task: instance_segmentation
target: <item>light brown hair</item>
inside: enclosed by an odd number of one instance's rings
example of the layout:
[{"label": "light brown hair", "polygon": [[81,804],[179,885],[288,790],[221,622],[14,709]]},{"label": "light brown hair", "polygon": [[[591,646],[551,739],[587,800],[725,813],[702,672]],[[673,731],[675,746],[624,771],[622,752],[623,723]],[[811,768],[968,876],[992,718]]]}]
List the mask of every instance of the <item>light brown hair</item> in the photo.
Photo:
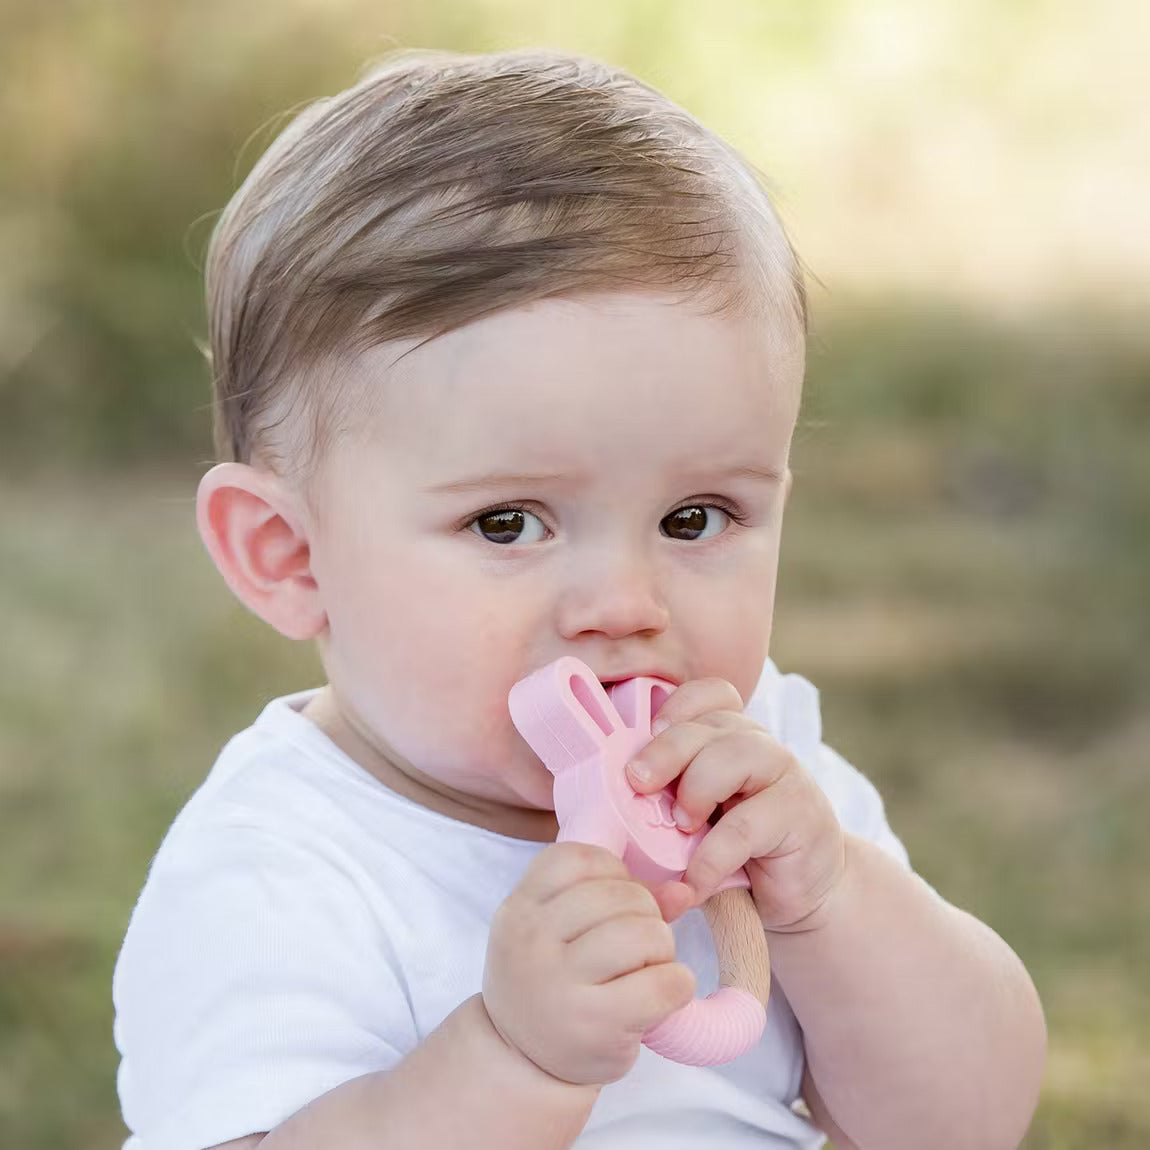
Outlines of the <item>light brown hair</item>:
[{"label": "light brown hair", "polygon": [[339,95],[313,103],[294,119],[265,152],[224,211],[210,239],[206,283],[216,407],[216,445],[221,457],[304,471],[330,438],[340,395],[330,365],[389,340],[435,337],[490,313],[541,298],[608,290],[652,290],[693,295],[709,308],[757,313],[801,339],[807,327],[802,271],[756,173],[733,149],[677,105],[627,74],[588,58],[545,52],[513,52],[482,56],[405,52]]}]

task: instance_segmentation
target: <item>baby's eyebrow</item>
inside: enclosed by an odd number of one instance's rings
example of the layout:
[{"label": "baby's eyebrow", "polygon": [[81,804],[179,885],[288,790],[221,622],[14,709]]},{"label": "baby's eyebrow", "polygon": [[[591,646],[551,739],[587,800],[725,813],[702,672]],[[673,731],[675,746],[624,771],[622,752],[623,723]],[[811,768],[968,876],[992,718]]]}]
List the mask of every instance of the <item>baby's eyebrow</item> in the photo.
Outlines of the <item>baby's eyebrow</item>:
[{"label": "baby's eyebrow", "polygon": [[458,493],[500,487],[518,487],[549,484],[571,486],[581,483],[585,477],[581,474],[572,476],[549,474],[502,474],[494,473],[431,486],[423,489],[423,493]]},{"label": "baby's eyebrow", "polygon": [[696,469],[684,474],[686,478],[697,480],[709,479],[726,480],[740,478],[775,484],[783,483],[783,473],[780,469],[767,465],[739,465],[713,469]]},{"label": "baby's eyebrow", "polygon": [[[585,482],[585,472],[573,475],[517,473],[513,474],[493,473],[431,486],[423,489],[423,493],[459,493],[503,487],[519,488],[537,485],[552,485],[572,487]],[[782,472],[775,467],[759,465],[741,465],[710,469],[696,468],[683,472],[683,478],[695,481],[712,480],[748,479],[779,485],[783,480]]]}]

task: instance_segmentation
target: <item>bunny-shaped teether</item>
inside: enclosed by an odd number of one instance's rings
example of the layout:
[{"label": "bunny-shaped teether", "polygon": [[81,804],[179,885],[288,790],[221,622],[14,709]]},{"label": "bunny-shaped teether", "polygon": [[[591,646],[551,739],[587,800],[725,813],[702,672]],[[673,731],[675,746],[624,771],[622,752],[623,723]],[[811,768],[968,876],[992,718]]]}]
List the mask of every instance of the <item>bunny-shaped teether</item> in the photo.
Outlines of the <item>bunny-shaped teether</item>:
[{"label": "bunny-shaped teether", "polygon": [[[608,693],[591,670],[578,659],[564,656],[523,679],[512,688],[509,698],[511,717],[520,734],[555,776],[554,800],[559,826],[558,841],[579,841],[604,847],[623,860],[633,876],[648,883],[679,879],[706,829],[690,835],[680,830],[671,816],[672,794],[669,788],[656,795],[637,795],[624,774],[627,761],[651,740],[651,717],[675,686],[654,677],[637,677],[615,684]],[[765,1008],[769,991],[769,965],[765,933],[746,889],[750,882],[740,869],[702,907],[711,927],[720,964],[720,989],[704,999],[696,999],[645,1034],[643,1042],[665,1058],[692,1065],[715,1065],[738,1057],[758,1041],[765,1026]]]}]

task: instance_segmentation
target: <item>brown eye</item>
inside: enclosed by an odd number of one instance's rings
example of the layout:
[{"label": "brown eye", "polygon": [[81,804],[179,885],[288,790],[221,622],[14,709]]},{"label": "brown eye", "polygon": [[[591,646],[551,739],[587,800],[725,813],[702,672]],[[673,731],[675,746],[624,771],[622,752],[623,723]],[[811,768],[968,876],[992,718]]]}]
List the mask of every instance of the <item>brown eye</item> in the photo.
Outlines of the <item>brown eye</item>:
[{"label": "brown eye", "polygon": [[470,525],[474,532],[491,542],[503,545],[527,542],[537,542],[542,536],[542,530],[536,532],[535,536],[525,539],[521,536],[533,521],[541,530],[543,526],[537,516],[520,508],[506,508],[489,511],[477,516]]},{"label": "brown eye", "polygon": [[[724,520],[729,518],[728,513],[721,508],[714,505],[690,505],[679,509],[663,519],[662,524],[668,537],[686,541],[694,541],[699,539],[712,537],[722,530]],[[709,525],[709,517],[719,523],[719,528],[704,535]]]}]

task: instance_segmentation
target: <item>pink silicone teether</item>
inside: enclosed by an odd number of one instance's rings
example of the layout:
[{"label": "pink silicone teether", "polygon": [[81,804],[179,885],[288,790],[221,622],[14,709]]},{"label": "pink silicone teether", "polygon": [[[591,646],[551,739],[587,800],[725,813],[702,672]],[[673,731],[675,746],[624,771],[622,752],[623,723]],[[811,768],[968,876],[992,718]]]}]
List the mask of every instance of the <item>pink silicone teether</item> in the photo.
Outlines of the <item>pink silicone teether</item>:
[{"label": "pink silicone teether", "polygon": [[[627,780],[624,766],[651,738],[650,719],[675,686],[654,677],[637,677],[613,685],[609,695],[591,670],[578,659],[564,656],[523,679],[512,688],[509,698],[511,717],[520,734],[555,776],[554,797],[560,841],[580,841],[604,847],[623,860],[632,876],[652,884],[680,878],[706,829],[690,835],[680,830],[670,815],[673,796],[669,788],[655,795],[638,795]],[[669,1059],[692,1065],[714,1065],[738,1057],[758,1041],[764,1028],[769,978],[765,937],[748,894],[734,892],[750,885],[745,872],[740,869],[703,905],[715,936],[724,985],[705,999],[693,1001],[644,1035],[644,1043]]]}]

